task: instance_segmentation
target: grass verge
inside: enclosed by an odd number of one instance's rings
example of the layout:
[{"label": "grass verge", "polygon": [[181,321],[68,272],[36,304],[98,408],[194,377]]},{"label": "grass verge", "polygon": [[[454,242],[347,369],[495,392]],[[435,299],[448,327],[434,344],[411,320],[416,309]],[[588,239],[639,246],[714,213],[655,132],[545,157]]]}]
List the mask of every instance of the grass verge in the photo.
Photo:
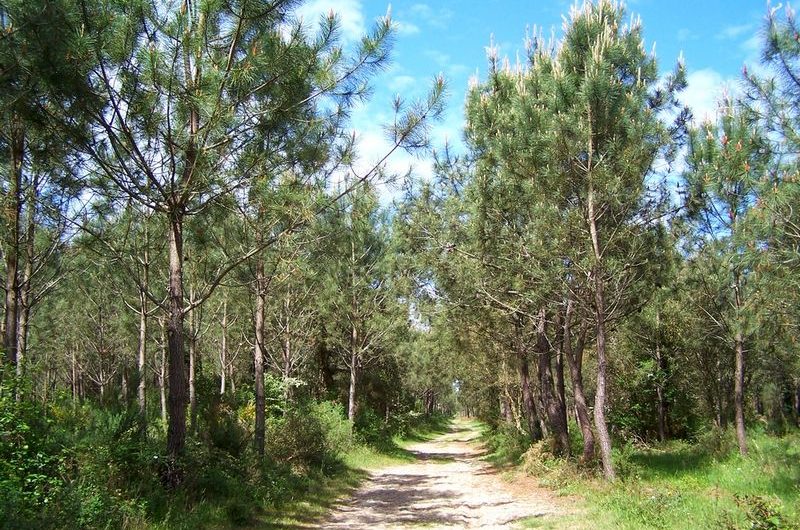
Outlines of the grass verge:
[{"label": "grass verge", "polygon": [[[673,441],[649,447],[624,446],[615,450],[614,457],[619,479],[613,484],[606,483],[599,475],[596,467],[582,468],[577,463],[553,458],[537,444],[515,460],[522,469],[539,478],[542,485],[581,499],[580,516],[556,520],[532,519],[518,522],[519,528],[670,529],[692,529],[703,528],[772,530],[770,529],[800,529],[800,432],[795,431],[779,437],[759,432],[749,432],[750,454],[744,458],[737,454],[731,433],[712,433],[693,444],[683,441]],[[500,466],[513,460],[519,442],[496,432],[484,434],[493,451],[487,459]]]}]

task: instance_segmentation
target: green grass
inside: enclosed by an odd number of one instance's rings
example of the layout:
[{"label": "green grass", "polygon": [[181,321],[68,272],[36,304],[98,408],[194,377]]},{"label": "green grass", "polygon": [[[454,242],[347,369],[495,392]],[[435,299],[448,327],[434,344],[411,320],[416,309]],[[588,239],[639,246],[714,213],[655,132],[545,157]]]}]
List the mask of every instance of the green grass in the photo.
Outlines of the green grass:
[{"label": "green grass", "polygon": [[[620,478],[615,484],[608,484],[592,472],[581,470],[571,463],[550,463],[548,470],[541,474],[543,484],[557,489],[562,493],[583,497],[585,513],[579,519],[591,521],[591,527],[601,529],[647,529],[651,528],[678,529],[713,528],[744,529],[796,528],[800,517],[800,432],[794,432],[782,437],[769,436],[761,433],[750,433],[750,455],[741,458],[733,449],[717,453],[683,442],[671,442],[649,449],[624,448],[615,452],[615,463]],[[522,528],[548,528],[549,522],[532,520],[524,522]]]},{"label": "green grass", "polygon": [[358,445],[344,456],[343,462],[348,468],[358,470],[371,470],[409,462],[414,460],[413,454],[399,445],[389,448],[383,448],[380,450],[370,446]]}]

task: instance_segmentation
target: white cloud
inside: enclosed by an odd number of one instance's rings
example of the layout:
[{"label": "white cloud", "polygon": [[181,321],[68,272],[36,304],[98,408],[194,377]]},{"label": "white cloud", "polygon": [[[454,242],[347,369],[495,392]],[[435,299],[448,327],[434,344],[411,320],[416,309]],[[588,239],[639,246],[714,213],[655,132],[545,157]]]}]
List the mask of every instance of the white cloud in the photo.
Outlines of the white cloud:
[{"label": "white cloud", "polygon": [[420,33],[420,28],[416,25],[412,23],[408,22],[398,21],[393,21],[393,26],[396,31],[399,35],[411,35]]},{"label": "white cloud", "polygon": [[762,62],[761,57],[763,42],[763,37],[757,34],[752,36],[740,43],[739,47],[744,57],[743,62],[746,66],[749,73],[762,77],[770,77],[771,73],[768,67]]},{"label": "white cloud", "polygon": [[360,0],[312,0],[301,5],[295,13],[297,18],[303,20],[306,27],[315,28],[321,18],[332,12],[336,14],[340,24],[342,38],[344,42],[352,42],[361,38],[366,33],[365,19]]},{"label": "white cloud", "polygon": [[679,42],[683,42],[691,40],[695,40],[698,38],[697,35],[687,28],[680,28],[677,33],[676,38]]},{"label": "white cloud", "polygon": [[747,24],[727,26],[715,36],[719,39],[735,39],[753,30],[754,26],[751,22]]},{"label": "white cloud", "polygon": [[455,13],[447,8],[443,8],[433,9],[430,5],[423,3],[417,3],[410,7],[409,12],[412,16],[431,26],[442,28],[446,28],[448,23]]},{"label": "white cloud", "polygon": [[451,58],[448,54],[435,50],[430,50],[430,49],[423,52],[425,56],[431,59],[439,66],[445,66],[449,64]]},{"label": "white cloud", "polygon": [[687,77],[687,87],[680,95],[680,99],[692,110],[695,124],[700,124],[708,120],[714,120],[717,113],[719,100],[726,92],[730,92],[733,86],[733,80],[724,78],[717,71],[710,69],[704,69],[690,73]]},{"label": "white cloud", "polygon": [[394,91],[400,92],[412,87],[417,83],[417,79],[415,77],[407,75],[399,75],[392,78],[389,82],[389,88]]},{"label": "white cloud", "polygon": [[400,148],[392,152],[393,144],[379,125],[373,122],[371,126],[358,128],[356,133],[358,156],[354,166],[357,175],[363,176],[373,169],[387,154],[391,153],[383,164],[384,174],[387,178],[379,180],[376,175],[369,179],[376,183],[380,198],[382,203],[387,204],[397,198],[401,190],[400,183],[391,179],[403,178],[410,172],[413,180],[430,180],[433,175],[433,162],[428,158],[419,158]]},{"label": "white cloud", "polygon": [[424,18],[429,18],[433,16],[433,12],[432,8],[428,5],[423,3],[418,3],[411,6],[410,12],[415,15]]}]

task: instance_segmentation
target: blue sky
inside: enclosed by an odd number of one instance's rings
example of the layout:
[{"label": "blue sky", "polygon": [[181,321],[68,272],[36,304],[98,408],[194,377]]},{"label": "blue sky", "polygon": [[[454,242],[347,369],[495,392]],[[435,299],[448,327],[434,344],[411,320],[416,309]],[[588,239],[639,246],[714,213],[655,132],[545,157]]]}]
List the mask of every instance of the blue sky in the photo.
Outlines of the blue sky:
[{"label": "blue sky", "polygon": [[[382,131],[382,125],[392,118],[391,103],[395,93],[406,97],[423,96],[435,75],[444,74],[449,88],[447,109],[443,120],[433,130],[433,144],[440,146],[446,141],[459,146],[463,124],[463,102],[469,79],[477,74],[483,80],[486,72],[486,49],[492,39],[502,55],[515,60],[517,51],[522,49],[526,28],[539,27],[547,37],[553,32],[558,39],[562,34],[563,17],[567,17],[573,2],[562,0],[536,0],[430,1],[408,0],[389,2],[369,0],[308,0],[297,13],[307,21],[316,21],[321,14],[333,10],[340,18],[345,39],[355,39],[369,29],[376,19],[385,15],[390,5],[396,31],[393,59],[389,68],[374,80],[374,96],[354,114],[352,124],[358,135],[362,154],[361,168],[366,168],[390,146]],[[759,57],[763,24],[768,5],[762,0],[632,0],[626,4],[626,12],[641,16],[646,49],[651,50],[654,43],[661,73],[673,68],[678,57],[682,52],[687,67],[689,86],[682,96],[699,120],[712,114],[724,89],[735,91],[744,64],[756,65]],[[388,163],[390,169],[400,172],[412,164],[419,178],[431,175],[430,162],[398,153]]]}]

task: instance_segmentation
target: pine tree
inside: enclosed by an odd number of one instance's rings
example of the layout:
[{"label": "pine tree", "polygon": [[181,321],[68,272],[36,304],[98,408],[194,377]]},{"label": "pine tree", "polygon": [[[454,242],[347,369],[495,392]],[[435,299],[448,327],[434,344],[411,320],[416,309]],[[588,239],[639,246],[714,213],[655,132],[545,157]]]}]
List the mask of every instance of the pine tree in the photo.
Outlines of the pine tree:
[{"label": "pine tree", "polygon": [[759,197],[760,182],[770,159],[769,145],[758,127],[749,119],[748,114],[729,100],[722,103],[720,117],[717,124],[708,123],[690,134],[688,163],[689,167],[685,177],[687,192],[687,213],[694,230],[694,242],[697,253],[710,252],[715,256],[716,265],[728,273],[728,281],[724,282],[720,296],[724,301],[717,309],[715,319],[733,349],[735,362],[734,387],[735,424],[739,450],[742,455],[747,453],[744,410],[745,357],[753,330],[754,301],[751,293],[755,288],[752,272],[756,241],[749,215]]},{"label": "pine tree", "polygon": [[[529,43],[529,64],[517,67],[490,68],[490,80],[471,91],[470,127],[475,153],[488,167],[492,179],[508,178],[508,183],[487,191],[487,197],[510,193],[497,201],[516,212],[503,218],[516,222],[520,215],[529,215],[542,226],[529,225],[530,236],[537,244],[536,251],[523,254],[539,261],[538,284],[553,278],[564,285],[567,292],[587,297],[577,301],[591,309],[595,329],[598,368],[594,415],[605,476],[614,479],[610,440],[605,416],[609,333],[614,322],[632,309],[643,294],[642,280],[650,274],[652,254],[663,244],[657,219],[661,214],[659,198],[649,186],[655,160],[674,155],[674,135],[679,132],[688,114],[677,105],[675,94],[684,84],[682,66],[660,86],[655,58],[644,51],[639,20],[624,25],[622,8],[610,1],[574,8],[561,43],[547,43],[537,36]],[[660,120],[659,113],[666,110],[677,113],[677,121],[671,129]],[[542,300],[557,300],[563,312],[570,301],[538,289]],[[491,210],[480,209],[478,216],[492,216]],[[580,286],[581,277],[590,281]],[[535,291],[523,290],[528,297]]]}]

